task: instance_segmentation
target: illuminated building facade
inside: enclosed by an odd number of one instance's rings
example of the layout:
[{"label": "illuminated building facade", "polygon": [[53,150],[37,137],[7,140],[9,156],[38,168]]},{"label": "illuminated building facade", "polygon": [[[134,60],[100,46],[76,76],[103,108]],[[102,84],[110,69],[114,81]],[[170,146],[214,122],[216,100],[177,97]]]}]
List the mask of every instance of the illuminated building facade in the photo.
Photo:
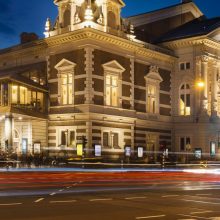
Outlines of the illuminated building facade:
[{"label": "illuminated building facade", "polygon": [[[220,130],[219,120],[220,108],[220,91],[219,64],[220,45],[219,18],[213,19],[207,19],[193,2],[187,1],[171,7],[125,19],[121,19],[121,10],[125,5],[122,0],[55,0],[59,14],[53,26],[48,18],[45,27],[45,39],[36,40],[0,51],[0,102],[1,125],[0,134],[2,151],[8,149],[19,154],[47,152],[51,155],[62,156],[67,154],[77,156],[77,145],[80,141],[80,137],[85,136],[88,142],[85,147],[85,154],[90,157],[94,156],[94,145],[101,146],[102,156],[118,159],[124,155],[126,147],[130,147],[134,158],[139,156],[147,161],[157,159],[157,153],[163,146],[172,151],[192,151],[201,149],[203,153],[212,154],[210,146],[217,151],[218,134]],[[200,82],[201,87],[197,87],[196,82]]]}]

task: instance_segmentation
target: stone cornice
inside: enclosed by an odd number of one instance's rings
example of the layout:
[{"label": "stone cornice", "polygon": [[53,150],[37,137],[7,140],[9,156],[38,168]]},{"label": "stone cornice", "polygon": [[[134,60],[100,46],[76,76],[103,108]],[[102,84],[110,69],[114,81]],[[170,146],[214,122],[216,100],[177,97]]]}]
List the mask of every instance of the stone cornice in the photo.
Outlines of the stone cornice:
[{"label": "stone cornice", "polygon": [[199,36],[201,37],[188,38],[174,41],[163,43],[163,45],[164,45],[170,49],[172,49],[174,50],[179,48],[191,46],[204,45],[214,49],[220,49],[220,42],[216,42],[218,41],[212,39],[207,36],[202,36],[204,37]]},{"label": "stone cornice", "polygon": [[100,44],[100,43],[109,45],[131,52],[132,54],[136,54],[141,56],[165,61],[169,63],[173,63],[175,58],[174,56],[167,54],[162,52],[164,48],[161,48],[160,52],[157,51],[159,47],[155,46],[155,50],[153,49],[154,45],[152,45],[152,48],[147,48],[142,44],[130,41],[126,39],[106,33],[89,28],[85,28],[83,29],[52,37],[46,39],[42,39],[31,43],[27,45],[21,45],[4,50],[0,51],[0,58],[4,58],[14,56],[23,56],[32,54],[36,54],[46,50],[60,45],[74,42],[78,42],[88,40],[92,40]]}]

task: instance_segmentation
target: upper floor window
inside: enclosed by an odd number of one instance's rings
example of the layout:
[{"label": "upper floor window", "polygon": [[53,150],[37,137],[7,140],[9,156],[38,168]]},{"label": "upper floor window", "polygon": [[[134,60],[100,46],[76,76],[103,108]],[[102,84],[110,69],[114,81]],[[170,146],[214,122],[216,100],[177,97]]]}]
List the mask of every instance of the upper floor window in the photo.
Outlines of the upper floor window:
[{"label": "upper floor window", "polygon": [[107,74],[106,77],[106,105],[117,107],[118,105],[118,89],[119,91],[118,84],[118,76],[109,74]]},{"label": "upper floor window", "polygon": [[179,103],[180,115],[185,116],[187,116],[191,114],[191,109],[190,92],[190,86],[187,84],[183,84],[182,86],[181,84],[179,95]]},{"label": "upper floor window", "polygon": [[122,86],[122,74],[125,70],[116,60],[103,64],[104,72],[104,80],[105,94],[104,92],[105,105],[115,107],[121,107]]},{"label": "upper floor window", "polygon": [[147,96],[148,94],[147,101],[147,109],[149,113],[151,113],[155,114],[156,112],[156,91],[157,93],[156,88],[156,86],[152,85],[148,85],[147,91],[148,89]]},{"label": "upper floor window", "polygon": [[190,66],[190,62],[181,62],[179,65],[180,70],[189,70],[191,65]]},{"label": "upper floor window", "polygon": [[68,73],[66,74],[62,74],[61,77],[61,90],[62,104],[65,105],[69,104],[73,104],[73,96],[72,98],[73,86],[72,73]]},{"label": "upper floor window", "polygon": [[146,84],[146,109],[147,113],[154,114],[158,114],[159,112],[159,98],[160,84],[163,80],[160,75],[159,72],[159,68],[156,66],[150,66],[150,68],[149,73],[145,76]]},{"label": "upper floor window", "polygon": [[63,105],[69,105],[74,104],[74,71],[76,64],[72,62],[65,59],[61,60],[55,67],[58,71],[58,102]]}]

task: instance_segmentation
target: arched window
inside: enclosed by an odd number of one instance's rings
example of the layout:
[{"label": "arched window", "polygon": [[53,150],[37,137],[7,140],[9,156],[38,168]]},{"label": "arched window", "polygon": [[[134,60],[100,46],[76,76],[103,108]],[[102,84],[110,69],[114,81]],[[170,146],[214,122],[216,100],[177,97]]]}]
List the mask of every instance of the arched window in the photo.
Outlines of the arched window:
[{"label": "arched window", "polygon": [[190,88],[189,84],[188,84],[185,83],[181,85],[179,93],[179,111],[180,115],[185,116],[187,116],[191,114],[191,102],[190,98],[191,100],[190,93]]},{"label": "arched window", "polygon": [[64,27],[66,27],[70,25],[70,10],[68,9],[66,10],[65,11],[63,17],[63,21]]},{"label": "arched window", "polygon": [[108,26],[113,29],[116,29],[117,28],[116,21],[116,16],[114,12],[110,11],[108,13]]}]

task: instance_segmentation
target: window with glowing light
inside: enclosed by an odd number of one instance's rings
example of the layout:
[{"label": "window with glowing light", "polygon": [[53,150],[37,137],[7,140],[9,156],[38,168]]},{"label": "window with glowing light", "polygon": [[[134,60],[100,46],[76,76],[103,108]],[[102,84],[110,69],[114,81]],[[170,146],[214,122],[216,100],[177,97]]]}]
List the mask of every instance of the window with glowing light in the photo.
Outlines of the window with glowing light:
[{"label": "window with glowing light", "polygon": [[191,102],[190,98],[191,100],[190,91],[190,86],[187,84],[183,84],[182,86],[181,84],[179,95],[179,111],[180,115],[184,116],[188,116],[191,115]]},{"label": "window with glowing light", "polygon": [[155,114],[156,112],[156,93],[157,91],[156,86],[152,85],[148,85],[147,88],[147,112],[150,113]]},{"label": "window with glowing light", "polygon": [[73,98],[72,94],[73,90],[73,86],[72,73],[68,73],[66,74],[62,74],[61,79],[61,94],[62,104],[64,105],[68,105],[73,104]]},{"label": "window with glowing light", "polygon": [[118,93],[119,88],[118,83],[118,77],[117,75],[107,74],[106,77],[106,81],[105,79],[106,85],[105,84],[106,92],[106,105],[116,107],[118,107],[118,98],[119,100]]}]

